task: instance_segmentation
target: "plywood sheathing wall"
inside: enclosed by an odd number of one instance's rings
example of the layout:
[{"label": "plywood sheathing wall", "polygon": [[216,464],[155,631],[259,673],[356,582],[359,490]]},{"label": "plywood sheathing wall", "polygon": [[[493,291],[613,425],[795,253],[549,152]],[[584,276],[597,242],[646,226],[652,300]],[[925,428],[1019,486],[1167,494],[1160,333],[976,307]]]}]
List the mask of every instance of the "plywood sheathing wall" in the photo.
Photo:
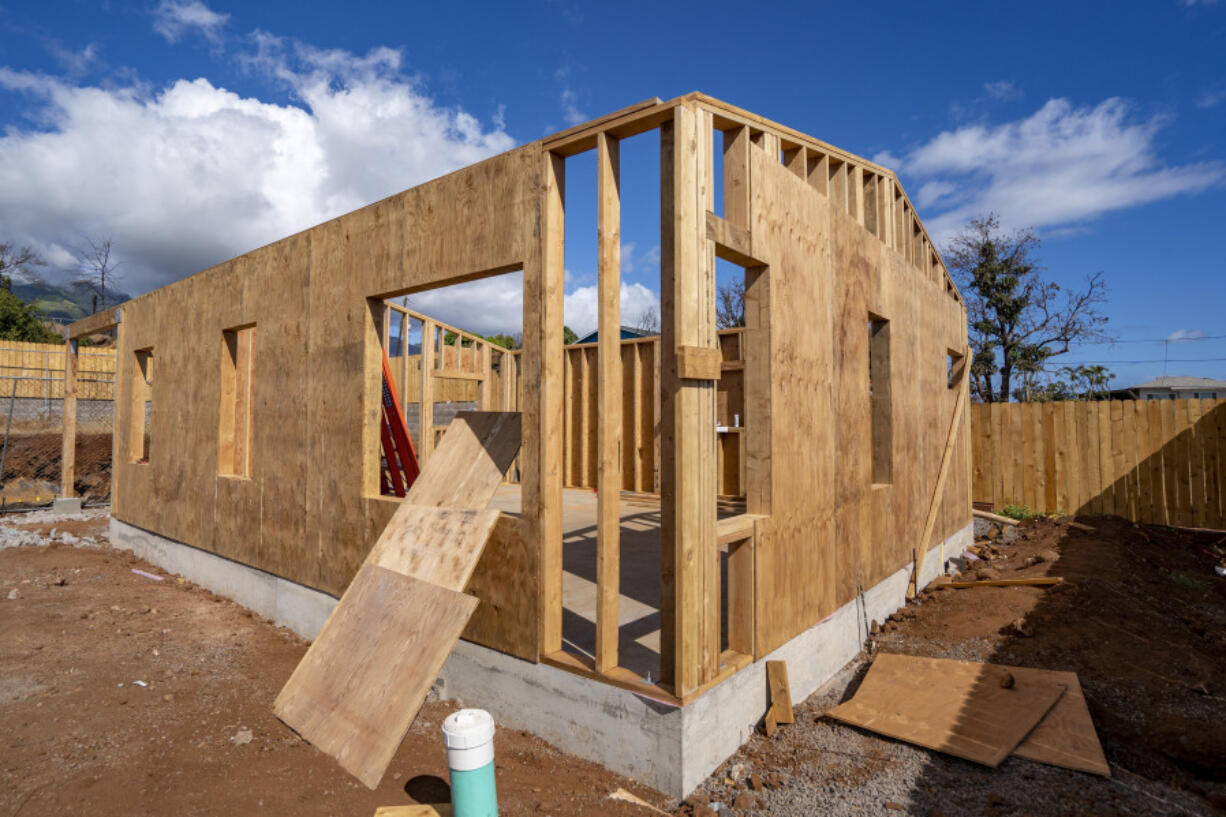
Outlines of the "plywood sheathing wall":
[{"label": "plywood sheathing wall", "polygon": [[[759,523],[756,570],[756,654],[763,655],[826,616],[912,559],[922,531],[955,403],[956,391],[947,387],[947,352],[965,347],[965,321],[960,304],[946,291],[944,280],[914,267],[806,180],[781,164],[777,150],[760,140],[751,148],[751,228],[755,255],[767,263],[770,365],[769,518]],[[893,427],[892,483],[872,485],[867,326],[870,312],[890,321],[891,386]],[[947,537],[969,522],[968,474],[958,466],[949,473],[930,545]],[[963,418],[952,462],[966,463],[969,427]]]},{"label": "plywood sheathing wall", "polygon": [[[116,425],[115,516],[125,522],[337,595],[344,590],[396,507],[397,500],[379,497],[374,452],[378,427],[379,323],[368,299],[523,267],[526,281],[537,278],[540,148],[534,145],[506,153],[320,225],[133,300],[124,307],[119,363],[123,387],[132,393],[134,350],[152,347],[156,365],[153,384],[152,455],[149,464],[130,463],[128,430],[134,399],[121,399]],[[218,476],[219,356],[222,329],[255,323],[258,329],[254,390],[253,465],[251,479]],[[535,628],[535,588],[536,552],[521,545],[537,538],[509,520],[495,530],[507,540],[492,542],[473,582],[476,586],[502,585],[483,574],[493,571],[518,576],[518,596]],[[525,448],[533,446],[536,433],[525,428]],[[494,564],[513,555],[513,563]]]},{"label": "plywood sheathing wall", "polygon": [[[525,315],[522,378],[524,515],[501,520],[469,589],[501,615],[465,637],[528,657],[561,650],[561,502],[565,412],[562,322],[564,160],[546,149],[552,143],[527,145],[278,242],[125,304],[118,364],[122,394],[117,421],[114,515],[123,521],[332,593],[343,590],[396,507],[396,500],[378,497],[376,464],[379,354],[377,299],[415,289],[523,268]],[[930,543],[919,542],[957,394],[946,387],[946,353],[965,348],[965,316],[938,267],[922,262],[931,249],[908,216],[905,195],[883,176],[875,195],[861,195],[862,170],[835,177],[826,161],[781,163],[779,128],[752,118],[732,141],[732,152],[745,157],[741,170],[725,166],[728,222],[751,233],[754,256],[767,266],[751,287],[744,370],[748,512],[771,515],[757,526],[755,654],[762,656],[911,560],[915,551],[968,524],[968,421],[956,431],[956,450]],[[250,480],[217,476],[218,369],[222,329],[251,324],[258,326],[254,395],[253,470]],[[871,485],[867,335],[868,313],[890,319],[893,436],[891,484]],[[135,350],[152,348],[154,360],[151,462],[129,462]],[[684,232],[702,235],[709,161],[686,154],[685,196],[702,198]],[[654,450],[633,482],[640,487],[663,463]],[[674,120],[668,105],[650,108],[651,127]],[[705,262],[709,246],[687,248],[685,264]],[[724,128],[733,109],[709,101]],[[699,663],[706,675],[714,663],[702,652]],[[695,115],[703,132],[712,119]]]}]

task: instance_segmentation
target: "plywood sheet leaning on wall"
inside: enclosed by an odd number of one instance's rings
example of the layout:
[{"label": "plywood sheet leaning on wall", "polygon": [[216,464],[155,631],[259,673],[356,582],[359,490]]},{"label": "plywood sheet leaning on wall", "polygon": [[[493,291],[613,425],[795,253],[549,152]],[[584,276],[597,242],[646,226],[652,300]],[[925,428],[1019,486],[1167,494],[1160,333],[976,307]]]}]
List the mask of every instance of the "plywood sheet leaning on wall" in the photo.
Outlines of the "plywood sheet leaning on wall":
[{"label": "plywood sheet leaning on wall", "polygon": [[477,603],[476,599],[369,563],[364,565],[273,705],[275,715],[372,789],[376,787]]},{"label": "plywood sheet leaning on wall", "polygon": [[521,429],[520,414],[516,412],[462,412],[457,415],[424,467],[421,474],[406,496],[406,505],[477,509],[485,508],[517,455],[521,444]]},{"label": "plywood sheet leaning on wall", "polygon": [[[499,519],[498,511],[485,508],[519,448],[520,427],[517,414],[471,412],[459,415],[383,532],[321,632],[276,699],[273,710],[280,719],[373,789],[378,783],[431,685],[472,615],[479,601],[460,592],[465,588]],[[449,495],[464,508],[412,504],[415,497],[437,504]]]}]

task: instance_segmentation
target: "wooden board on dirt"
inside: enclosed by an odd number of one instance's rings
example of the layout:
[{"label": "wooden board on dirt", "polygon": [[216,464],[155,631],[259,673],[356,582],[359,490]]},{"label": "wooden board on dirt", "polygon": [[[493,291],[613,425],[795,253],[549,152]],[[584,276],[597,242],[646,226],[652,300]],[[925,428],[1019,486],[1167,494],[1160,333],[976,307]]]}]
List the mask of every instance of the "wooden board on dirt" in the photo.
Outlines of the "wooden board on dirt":
[{"label": "wooden board on dirt", "polygon": [[371,564],[364,564],[274,703],[273,713],[316,747],[337,759],[340,765],[373,790],[378,784],[443,665],[477,605],[477,599]]},{"label": "wooden board on dirt", "polygon": [[825,714],[839,721],[995,768],[1005,759],[1049,712],[1066,689],[1065,685],[1027,676],[1015,676],[1010,688],[1001,685],[1008,668],[980,663],[883,653],[878,655],[853,698]]},{"label": "wooden board on dirt", "polygon": [[1066,690],[1051,710],[1012,753],[1017,756],[1049,764],[1110,777],[1110,769],[1100,743],[1076,673],[1016,667],[1007,667],[1008,671],[1024,682],[1034,681],[1066,685]]}]

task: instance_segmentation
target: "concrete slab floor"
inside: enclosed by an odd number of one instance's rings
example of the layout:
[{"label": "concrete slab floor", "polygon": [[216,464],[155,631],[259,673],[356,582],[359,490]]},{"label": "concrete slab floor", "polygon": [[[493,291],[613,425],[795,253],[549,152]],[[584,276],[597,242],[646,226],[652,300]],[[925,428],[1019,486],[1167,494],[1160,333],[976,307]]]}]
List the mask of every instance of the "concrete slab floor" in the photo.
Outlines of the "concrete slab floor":
[{"label": "concrete slab floor", "polygon": [[[660,503],[657,497],[623,494],[619,503],[620,529],[619,665],[646,679],[658,680],[660,663]],[[597,493],[587,489],[565,489],[562,503],[563,551],[563,648],[594,658],[596,614],[596,538]],[[521,509],[519,485],[503,484],[488,506],[517,515]],[[743,507],[734,501],[720,501],[720,518],[743,512]]]}]

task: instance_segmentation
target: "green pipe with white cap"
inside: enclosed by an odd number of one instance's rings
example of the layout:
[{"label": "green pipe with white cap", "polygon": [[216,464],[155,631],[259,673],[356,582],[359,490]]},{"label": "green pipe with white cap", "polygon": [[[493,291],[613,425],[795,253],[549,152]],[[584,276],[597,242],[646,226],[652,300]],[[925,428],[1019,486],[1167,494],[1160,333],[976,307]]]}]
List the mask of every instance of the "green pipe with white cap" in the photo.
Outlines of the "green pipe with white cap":
[{"label": "green pipe with white cap", "polygon": [[488,712],[478,709],[463,709],[448,715],[442,726],[447,754],[454,817],[497,817],[498,812],[494,766],[494,721]]}]

